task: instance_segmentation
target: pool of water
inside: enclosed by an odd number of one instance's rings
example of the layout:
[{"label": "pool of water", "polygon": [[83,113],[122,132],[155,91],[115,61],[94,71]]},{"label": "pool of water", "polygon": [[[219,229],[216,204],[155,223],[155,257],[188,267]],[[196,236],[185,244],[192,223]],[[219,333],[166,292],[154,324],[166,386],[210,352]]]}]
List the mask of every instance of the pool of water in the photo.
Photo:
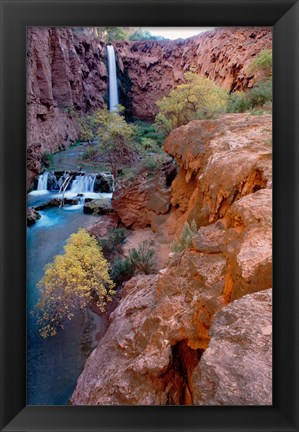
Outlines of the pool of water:
[{"label": "pool of water", "polygon": [[[102,332],[106,321],[90,311],[83,313],[78,311],[71,321],[64,323],[64,329],[55,336],[43,339],[39,334],[35,318],[30,314],[39,298],[39,291],[36,285],[43,275],[44,266],[53,260],[54,256],[63,252],[63,247],[69,236],[80,228],[93,224],[99,220],[100,216],[87,215],[83,214],[83,203],[75,206],[66,206],[62,208],[51,208],[40,212],[41,218],[32,226],[27,228],[27,405],[66,405],[75,387],[77,379],[81,372],[87,357],[97,343],[97,333]],[[28,206],[37,205],[54,197],[53,192],[38,193],[28,194]]]}]

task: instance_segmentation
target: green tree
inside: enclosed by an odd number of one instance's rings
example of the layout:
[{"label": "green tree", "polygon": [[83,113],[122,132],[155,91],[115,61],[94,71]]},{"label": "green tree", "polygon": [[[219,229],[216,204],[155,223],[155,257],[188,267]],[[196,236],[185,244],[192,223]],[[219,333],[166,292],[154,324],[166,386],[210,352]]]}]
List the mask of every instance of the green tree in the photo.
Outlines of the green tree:
[{"label": "green tree", "polygon": [[101,311],[103,311],[107,301],[111,301],[114,285],[109,275],[109,265],[103,256],[95,238],[91,237],[85,229],[81,229],[76,233],[71,235],[64,248],[64,254],[55,256],[54,261],[46,266],[44,275],[38,285],[41,291],[39,300],[36,306],[37,321],[39,326],[41,336],[45,338],[49,336],[54,336],[59,328],[63,328],[63,322],[67,319],[71,319],[76,309],[84,309],[89,306],[92,302],[96,304]]},{"label": "green tree", "polygon": [[156,117],[155,122],[159,130],[168,133],[175,128],[185,124],[194,119],[202,119],[211,118],[220,113],[225,112],[228,98],[226,91],[217,86],[214,82],[207,78],[201,77],[192,72],[185,73],[186,82],[178,86],[174,89],[170,91],[169,95],[156,102],[159,112]]},{"label": "green tree", "polygon": [[267,80],[271,79],[272,73],[272,50],[268,49],[263,49],[259,54],[254,60],[252,60],[247,69],[248,73],[252,73],[257,74],[257,78],[256,81]]},{"label": "green tree", "polygon": [[111,112],[106,109],[103,109],[96,112],[91,116],[87,116],[83,123],[82,131],[84,136],[89,138],[91,140],[97,137],[99,138],[99,144],[97,147],[99,154],[104,154],[107,161],[111,167],[111,171],[116,180],[119,169],[121,165],[130,165],[136,159],[137,145],[133,140],[136,130],[132,124],[128,124],[122,116],[120,115],[124,108],[119,105],[119,112],[115,111]]}]

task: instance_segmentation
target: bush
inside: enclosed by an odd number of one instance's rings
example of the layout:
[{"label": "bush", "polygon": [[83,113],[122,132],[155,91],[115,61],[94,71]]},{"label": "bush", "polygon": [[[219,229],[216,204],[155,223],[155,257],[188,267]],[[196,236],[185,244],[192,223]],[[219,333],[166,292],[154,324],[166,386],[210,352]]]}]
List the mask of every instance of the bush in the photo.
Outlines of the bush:
[{"label": "bush", "polygon": [[272,101],[272,83],[271,79],[266,81],[260,81],[257,85],[250,89],[245,92],[238,92],[232,93],[229,97],[228,107],[227,112],[243,112],[253,110],[258,107],[260,108],[267,103]]},{"label": "bush", "polygon": [[99,153],[98,149],[94,146],[92,145],[88,145],[90,146],[87,146],[82,155],[82,159],[90,161],[94,163],[98,161],[99,159]]},{"label": "bush", "polygon": [[227,92],[219,87],[210,79],[201,77],[191,72],[186,72],[185,77],[186,83],[179,85],[166,96],[156,102],[159,112],[156,117],[155,122],[158,129],[167,135],[175,128],[185,124],[194,119],[207,119],[212,118],[226,111],[228,97]]},{"label": "bush", "polygon": [[172,247],[171,245],[172,252],[177,253],[179,253],[186,249],[190,248],[192,245],[192,238],[197,232],[197,226],[195,220],[193,220],[190,226],[188,222],[185,222],[179,240],[177,239],[172,242]]},{"label": "bush", "polygon": [[250,108],[261,107],[266,103],[272,101],[272,81],[270,80],[268,81],[262,81],[260,82],[250,90],[246,93],[246,96],[248,101],[250,105]]},{"label": "bush", "polygon": [[126,232],[125,228],[115,228],[117,229],[112,229],[108,231],[108,235],[107,238],[103,238],[98,241],[98,243],[101,247],[105,256],[108,257],[116,251],[119,252],[121,251],[121,247],[122,245],[125,241],[126,236]]},{"label": "bush", "polygon": [[133,268],[134,274],[144,273],[145,274],[150,274],[154,272],[156,265],[156,261],[155,250],[151,248],[155,242],[146,240],[141,243],[138,249],[133,248],[133,249],[129,251],[129,260]]},{"label": "bush", "polygon": [[165,137],[163,133],[159,132],[154,124],[149,123],[138,120],[138,121],[133,122],[136,127],[136,139],[139,143],[144,144],[148,143],[147,139],[154,141],[159,147],[161,147],[163,143],[163,141]]},{"label": "bush", "polygon": [[234,92],[229,95],[228,105],[227,110],[227,112],[232,113],[240,112],[240,113],[248,111],[250,109],[250,105],[246,97],[246,93],[244,92]]},{"label": "bush", "polygon": [[159,168],[159,164],[157,160],[154,158],[150,157],[146,157],[146,158],[142,160],[141,165],[141,170],[145,169],[151,172],[155,171]]},{"label": "bush", "polygon": [[259,54],[249,65],[248,68],[248,73],[255,73],[259,75],[261,80],[262,79],[268,79],[271,77],[272,73],[272,51],[268,49],[263,49]]},{"label": "bush", "polygon": [[53,155],[48,152],[45,152],[43,155],[42,160],[43,164],[47,167],[50,167],[52,164],[53,159]]},{"label": "bush", "polygon": [[110,276],[117,286],[119,286],[124,282],[128,280],[134,275],[134,271],[133,266],[130,260],[128,259],[116,259],[113,263],[111,267]]},{"label": "bush", "polygon": [[85,229],[81,229],[76,233],[71,235],[64,248],[64,254],[55,256],[54,261],[46,266],[44,275],[37,286],[41,289],[40,299],[36,306],[37,321],[40,333],[43,338],[56,335],[58,328],[63,328],[63,321],[72,318],[75,310],[87,308],[91,303],[95,302],[99,309],[103,311],[107,301],[110,301],[114,293],[113,289],[114,285],[108,273],[109,265],[103,255],[101,250],[97,244],[95,238],[91,237]]}]

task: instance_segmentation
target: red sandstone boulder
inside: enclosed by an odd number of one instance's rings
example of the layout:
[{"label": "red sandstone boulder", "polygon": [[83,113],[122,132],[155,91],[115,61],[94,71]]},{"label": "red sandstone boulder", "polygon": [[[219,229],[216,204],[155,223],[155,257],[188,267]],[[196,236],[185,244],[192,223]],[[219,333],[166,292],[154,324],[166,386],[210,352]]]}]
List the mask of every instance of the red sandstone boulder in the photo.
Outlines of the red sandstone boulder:
[{"label": "red sandstone boulder", "polygon": [[233,302],[215,314],[210,331],[211,341],[192,374],[193,401],[194,405],[243,405],[272,405],[272,288],[265,291],[247,295]]}]

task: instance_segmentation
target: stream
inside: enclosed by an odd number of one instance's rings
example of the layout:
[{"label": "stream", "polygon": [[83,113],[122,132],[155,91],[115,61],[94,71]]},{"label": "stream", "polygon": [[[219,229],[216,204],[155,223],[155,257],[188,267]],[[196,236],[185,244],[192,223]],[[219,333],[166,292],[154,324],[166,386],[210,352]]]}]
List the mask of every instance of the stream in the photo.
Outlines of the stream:
[{"label": "stream", "polygon": [[[75,387],[77,379],[81,372],[88,356],[97,343],[97,334],[104,331],[105,321],[88,309],[85,313],[78,311],[72,319],[64,323],[64,330],[58,332],[56,336],[44,339],[39,335],[36,319],[31,313],[39,297],[39,291],[36,285],[43,275],[44,266],[53,260],[55,255],[63,253],[63,247],[69,236],[80,228],[96,223],[101,216],[87,215],[83,213],[83,203],[75,205],[69,205],[62,208],[55,207],[39,211],[41,218],[33,225],[27,228],[27,405],[66,405]],[[29,193],[27,203],[28,207],[36,206],[58,196],[57,192],[51,192],[43,189]],[[99,197],[111,197],[112,194],[87,192],[83,196],[92,198]],[[66,192],[66,196],[74,196],[74,193]]]}]

